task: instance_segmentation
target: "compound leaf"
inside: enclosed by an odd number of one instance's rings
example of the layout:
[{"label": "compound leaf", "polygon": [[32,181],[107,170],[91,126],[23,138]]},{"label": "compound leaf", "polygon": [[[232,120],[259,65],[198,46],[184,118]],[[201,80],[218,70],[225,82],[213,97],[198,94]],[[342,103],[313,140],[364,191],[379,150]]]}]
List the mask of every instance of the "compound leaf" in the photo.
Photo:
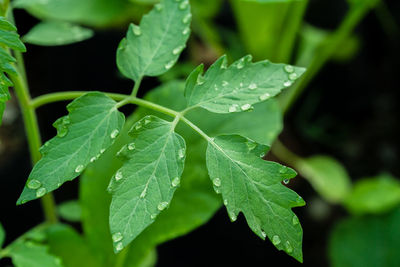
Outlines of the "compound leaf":
[{"label": "compound leaf", "polygon": [[172,68],[186,44],[190,31],[190,27],[191,17],[189,1],[187,0],[180,1],[170,0],[163,0],[160,4],[156,5],[150,13],[144,16],[139,26],[131,24],[128,30],[127,35],[121,42],[117,51],[117,64],[120,70],[125,76],[130,78],[137,82],[144,76],[157,76],[162,74]]},{"label": "compound leaf", "polygon": [[0,126],[2,121],[2,117],[5,107],[5,102],[10,99],[8,88],[14,84],[6,77],[5,73],[17,75],[17,72],[14,67],[11,63],[16,62],[15,58],[11,56],[7,48],[11,48],[22,52],[26,51],[24,44],[20,41],[19,36],[16,32],[15,26],[9,22],[6,18],[0,16]]},{"label": "compound leaf", "polygon": [[223,135],[215,138],[209,142],[206,155],[208,172],[217,193],[221,193],[230,218],[235,221],[239,212],[243,212],[250,228],[260,237],[264,239],[268,236],[272,243],[280,250],[284,250],[297,260],[302,261],[302,229],[298,219],[291,209],[305,204],[303,199],[293,191],[282,185],[281,181],[287,182],[297,174],[293,170],[274,162],[264,161],[262,158],[265,154],[268,147],[238,135]]},{"label": "compound leaf", "polygon": [[57,135],[42,146],[40,151],[43,157],[34,167],[29,177],[17,204],[22,204],[28,201],[41,197],[45,194],[56,189],[61,186],[64,182],[72,180],[78,176],[85,168],[89,163],[95,161],[115,140],[121,130],[125,120],[124,115],[117,110],[115,101],[103,94],[98,92],[92,92],[76,99],[66,107],[70,114],[57,120],[54,125],[57,129]]},{"label": "compound leaf", "polygon": [[179,186],[184,164],[186,150],[185,143],[182,137],[174,132],[176,122],[168,122],[154,116],[147,116],[134,125],[130,133],[134,143],[128,144],[122,148],[119,154],[127,159],[125,163],[116,173],[110,183],[109,190],[112,194],[112,200],[110,208],[110,227],[113,238],[115,251],[118,252],[128,244],[148,226],[153,222],[160,212],[167,208],[177,187]]},{"label": "compound leaf", "polygon": [[268,61],[251,62],[251,56],[245,56],[228,67],[226,56],[222,56],[208,69],[204,76],[202,75],[203,69],[202,64],[191,73],[187,80],[185,91],[185,95],[189,107],[201,107],[216,113],[229,113],[247,111],[253,109],[252,105],[269,99],[280,93],[283,88],[291,86],[294,81],[304,73],[305,69],[282,64],[274,64]]},{"label": "compound leaf", "polygon": [[47,46],[51,46],[64,45],[82,41],[91,38],[93,35],[93,31],[89,29],[78,26],[67,22],[55,21],[45,21],[47,22],[42,22],[34,26],[23,38],[25,42],[37,45]]},{"label": "compound leaf", "polygon": [[16,267],[61,267],[62,265],[60,259],[48,253],[48,247],[43,245],[36,244],[31,241],[18,241],[12,245],[11,245],[9,254],[10,254],[13,262]]}]

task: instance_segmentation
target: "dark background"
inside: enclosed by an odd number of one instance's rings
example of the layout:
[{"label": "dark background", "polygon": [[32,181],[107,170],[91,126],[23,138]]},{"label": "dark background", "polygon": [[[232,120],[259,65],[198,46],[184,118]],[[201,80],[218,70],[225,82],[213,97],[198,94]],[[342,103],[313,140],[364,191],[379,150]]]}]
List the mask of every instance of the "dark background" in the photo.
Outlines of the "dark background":
[{"label": "dark background", "polygon": [[[281,136],[284,143],[303,157],[318,153],[333,155],[345,165],[353,180],[387,171],[400,178],[399,139],[400,134],[399,115],[400,41],[399,36],[384,27],[374,11],[365,18],[356,31],[362,41],[359,52],[350,63],[329,63],[313,81],[285,119],[285,128]],[[35,96],[51,92],[71,90],[98,90],[129,93],[133,84],[119,75],[115,63],[115,53],[117,45],[125,33],[125,29],[117,30],[97,31],[95,37],[85,42],[59,47],[41,47],[27,44],[28,52],[24,55],[31,92]],[[158,266],[265,266],[276,263],[283,267],[301,265],[283,252],[279,252],[268,242],[264,242],[251,232],[242,216],[234,223],[230,223],[225,209],[221,209],[208,224],[201,227],[190,234],[160,246],[158,250],[159,258]],[[39,201],[33,201],[16,208],[15,204],[31,168],[21,117],[14,97],[8,109],[16,111],[15,118],[9,117],[10,124],[5,123],[0,130],[0,174],[1,178],[0,199],[1,206],[0,219],[7,232],[7,243],[43,220]],[[331,228],[337,221],[346,216],[346,212],[339,206],[332,206],[321,200],[306,181],[300,178],[293,180],[289,186],[296,190],[307,202],[307,207],[296,209],[304,230],[304,266],[328,266],[327,241]],[[332,29],[338,25],[346,10],[346,2],[337,0],[313,0],[306,13],[306,20],[316,26]],[[45,141],[55,135],[55,131],[50,124],[65,113],[65,105],[53,104],[38,109],[38,115],[42,136]],[[15,14],[17,25],[23,35],[38,21],[19,9]],[[77,180],[71,183],[66,183],[63,188],[55,193],[57,201],[77,197]],[[227,4],[222,10],[217,20],[234,28],[233,18]],[[386,1],[396,21],[400,25],[400,2]],[[157,84],[156,80],[148,79],[144,82],[143,91]]]}]

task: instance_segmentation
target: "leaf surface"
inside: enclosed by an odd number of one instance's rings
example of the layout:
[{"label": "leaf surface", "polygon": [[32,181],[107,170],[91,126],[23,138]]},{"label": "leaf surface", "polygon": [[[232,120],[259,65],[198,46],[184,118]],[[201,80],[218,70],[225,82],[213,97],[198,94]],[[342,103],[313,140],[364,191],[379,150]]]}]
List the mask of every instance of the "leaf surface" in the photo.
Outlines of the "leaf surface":
[{"label": "leaf surface", "polygon": [[262,61],[254,63],[251,62],[251,56],[246,56],[239,60],[228,66],[226,56],[222,56],[208,69],[204,76],[202,74],[203,70],[203,66],[201,65],[193,71],[187,80],[185,91],[185,96],[189,107],[201,107],[216,113],[230,113],[248,111],[252,109],[252,105],[269,99],[280,93],[283,89],[292,85],[294,81],[304,73],[305,69],[281,64],[275,64],[268,61]]},{"label": "leaf surface", "polygon": [[182,137],[174,132],[175,122],[168,122],[153,116],[147,116],[135,124],[130,132],[133,142],[126,145],[120,152],[127,160],[124,164],[116,173],[110,183],[109,190],[112,194],[112,201],[110,207],[110,226],[115,248],[117,252],[127,245],[149,225],[155,220],[159,213],[167,208],[170,203],[176,189],[179,185],[183,169],[186,151],[185,142]]},{"label": "leaf surface", "polygon": [[37,45],[48,46],[52,46],[65,45],[74,43],[79,42],[91,38],[94,34],[92,30],[75,25],[67,22],[53,21],[48,21],[46,22],[42,22],[34,26],[23,38],[25,42]]},{"label": "leaf surface", "polygon": [[151,12],[143,17],[139,27],[131,23],[125,38],[121,42],[117,51],[117,64],[120,71],[127,77],[132,79],[136,82],[144,76],[157,76],[162,74],[171,69],[176,62],[181,52],[186,47],[186,42],[190,34],[190,25],[191,19],[190,6],[187,0],[180,1],[170,0],[165,0],[155,6]]},{"label": "leaf surface", "polygon": [[30,241],[19,241],[15,243],[10,247],[10,254],[13,262],[16,267],[61,267],[62,265],[60,259],[48,253],[48,246],[40,245],[36,244]]},{"label": "leaf surface", "polygon": [[224,135],[216,137],[208,144],[207,153],[207,168],[216,192],[221,194],[231,220],[235,221],[239,212],[243,212],[249,226],[262,239],[268,237],[277,248],[284,251],[299,261],[302,261],[302,229],[296,215],[292,212],[291,208],[305,205],[304,200],[293,191],[282,185],[282,181],[288,181],[296,175],[293,170],[274,162],[266,161],[262,159],[268,147],[258,144],[253,141],[238,135]]},{"label": "leaf surface", "polygon": [[21,204],[40,197],[60,187],[64,182],[72,180],[81,174],[88,164],[96,160],[115,140],[122,128],[125,119],[123,114],[117,110],[115,101],[101,93],[93,92],[78,98],[67,106],[69,114],[57,120],[54,125],[57,129],[57,135],[42,146],[40,151],[43,157],[34,167],[29,177],[17,204]]},{"label": "leaf surface", "polygon": [[17,75],[17,72],[12,64],[17,60],[9,54],[8,48],[14,49],[18,51],[25,52],[26,50],[24,44],[20,41],[19,36],[16,31],[17,30],[14,25],[9,22],[6,18],[0,16],[0,124],[1,126],[3,113],[5,109],[5,104],[10,98],[10,96],[8,88],[14,84],[6,77],[5,73]]}]

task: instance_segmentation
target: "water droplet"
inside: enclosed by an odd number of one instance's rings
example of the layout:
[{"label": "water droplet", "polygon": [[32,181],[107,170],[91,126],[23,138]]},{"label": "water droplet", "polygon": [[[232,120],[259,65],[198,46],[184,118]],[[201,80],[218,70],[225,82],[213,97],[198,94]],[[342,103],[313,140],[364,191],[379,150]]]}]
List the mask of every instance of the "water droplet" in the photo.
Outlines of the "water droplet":
[{"label": "water droplet", "polygon": [[244,61],[242,58],[239,62],[238,61],[236,65],[237,69],[242,69],[244,66]]},{"label": "water droplet", "polygon": [[236,221],[237,220],[237,216],[233,213],[231,213],[230,216],[231,221]]},{"label": "water droplet", "polygon": [[278,235],[274,235],[272,239],[272,241],[273,245],[277,246],[278,245],[281,243],[281,240],[279,236]]},{"label": "water droplet", "polygon": [[292,82],[290,81],[286,81],[284,84],[285,87],[290,87],[292,84]]},{"label": "water droplet", "polygon": [[293,249],[289,241],[286,241],[285,245],[285,249],[287,253],[292,253],[293,251]]},{"label": "water droplet", "polygon": [[304,203],[304,201],[302,197],[300,196],[299,195],[296,201],[297,203],[302,204]]},{"label": "water droplet", "polygon": [[180,178],[179,177],[175,177],[172,181],[172,183],[171,183],[173,187],[178,187],[180,184]]},{"label": "water droplet", "polygon": [[175,63],[175,62],[176,61],[172,60],[165,65],[165,69],[167,69],[167,70],[171,68],[172,68]]},{"label": "water droplet", "polygon": [[250,104],[245,104],[241,106],[241,108],[243,111],[247,111],[253,108],[252,107]]},{"label": "water droplet", "polygon": [[185,24],[187,24],[189,21],[190,23],[190,21],[192,17],[191,13],[189,13],[183,18],[182,22]]},{"label": "water droplet", "polygon": [[226,200],[225,198],[223,202],[226,207],[228,204],[227,198]]},{"label": "water droplet", "polygon": [[122,179],[123,177],[123,175],[121,171],[117,171],[115,175],[115,180],[118,181]]},{"label": "water droplet", "polygon": [[116,246],[115,248],[117,252],[118,250],[118,252],[122,250],[124,247],[122,243],[123,242],[119,242]]},{"label": "water droplet", "polygon": [[33,190],[37,189],[41,187],[41,182],[35,179],[30,180],[27,184],[27,186],[29,189],[33,189]]},{"label": "water droplet", "polygon": [[257,85],[255,83],[252,83],[249,85],[249,89],[253,90],[257,88]]},{"label": "water droplet", "polygon": [[103,154],[105,151],[105,149],[101,149],[100,152],[100,154]]},{"label": "water droplet", "polygon": [[279,168],[279,173],[284,174],[286,173],[288,168],[284,166],[281,166],[280,170]]},{"label": "water droplet", "polygon": [[285,184],[289,184],[290,180],[288,179],[284,179],[283,182]]},{"label": "water droplet", "polygon": [[115,131],[114,129],[110,135],[111,138],[114,139],[119,135],[119,130],[115,129]]},{"label": "water droplet", "polygon": [[62,137],[66,136],[66,135],[68,132],[68,128],[65,126],[61,126],[63,127],[59,127],[57,130],[57,136],[62,138]]},{"label": "water droplet", "polygon": [[135,130],[138,130],[142,128],[142,126],[140,122],[138,122],[135,126]]},{"label": "water droplet", "polygon": [[229,107],[229,111],[230,113],[238,111],[239,106],[236,104],[234,104]]},{"label": "water droplet", "polygon": [[183,2],[179,5],[179,9],[184,10],[188,7],[189,2],[187,0]]},{"label": "water droplet", "polygon": [[[220,89],[215,85],[214,86],[214,90],[217,91]],[[215,104],[217,101],[214,101]]]},{"label": "water droplet", "polygon": [[131,151],[135,149],[135,143],[130,143],[131,144],[128,144],[127,148],[129,148],[127,149]]},{"label": "water droplet", "polygon": [[293,216],[292,220],[292,224],[295,225],[299,224],[299,220],[297,216]]},{"label": "water droplet", "polygon": [[298,77],[299,76],[295,73],[291,73],[289,76],[289,79],[293,81],[297,79]]},{"label": "water droplet", "polygon": [[230,82],[224,81],[222,82],[222,86],[224,86],[224,87],[230,84],[228,83]]},{"label": "water droplet", "polygon": [[287,73],[293,73],[294,71],[294,67],[290,65],[286,65],[285,64],[284,69]]},{"label": "water droplet", "polygon": [[182,32],[183,35],[187,35],[190,31],[190,28],[188,27],[186,27]]},{"label": "water droplet", "polygon": [[268,93],[266,93],[260,96],[259,97],[260,101],[264,101],[268,99],[269,97],[270,99],[270,94]]},{"label": "water droplet", "polygon": [[185,157],[185,149],[181,148],[183,149],[179,149],[178,154],[179,158],[182,159]]},{"label": "water droplet", "polygon": [[136,25],[133,25],[132,23],[132,30],[134,34],[134,35],[139,36],[140,36],[142,32],[141,31],[140,27]]},{"label": "water droplet", "polygon": [[247,141],[246,144],[249,150],[250,151],[256,148],[257,146],[257,144],[255,142],[251,141]]},{"label": "water droplet", "polygon": [[153,214],[149,217],[153,220],[157,217],[157,214]]},{"label": "water droplet", "polygon": [[113,242],[118,242],[122,240],[123,239],[123,235],[119,232],[118,232],[114,234],[113,233],[112,238]]},{"label": "water droplet", "polygon": [[221,186],[221,180],[219,178],[215,178],[214,180],[213,178],[213,184],[217,187]]},{"label": "water droplet", "polygon": [[262,229],[261,234],[263,237],[264,238],[266,238],[267,235],[265,231],[263,230]]},{"label": "water droplet", "polygon": [[92,163],[97,160],[97,157],[92,157],[90,160],[91,164]]},{"label": "water droplet", "polygon": [[37,189],[36,193],[36,197],[38,197],[38,198],[43,196],[45,195],[47,191],[46,188],[42,187],[42,188]]},{"label": "water droplet", "polygon": [[179,46],[172,50],[173,55],[178,55],[180,52],[181,54],[181,52],[184,48],[184,46]]},{"label": "water droplet", "polygon": [[82,172],[84,168],[84,165],[79,165],[75,168],[75,172],[78,173]]},{"label": "water droplet", "polygon": [[260,153],[260,158],[264,158],[266,154],[267,153],[264,152]]},{"label": "water droplet", "polygon": [[163,5],[161,4],[157,4],[156,3],[155,8],[157,11],[162,11],[163,7]]},{"label": "water droplet", "polygon": [[159,202],[158,208],[157,206],[158,210],[162,211],[163,210],[166,208],[167,208],[168,204],[168,202],[161,202],[160,204]]}]

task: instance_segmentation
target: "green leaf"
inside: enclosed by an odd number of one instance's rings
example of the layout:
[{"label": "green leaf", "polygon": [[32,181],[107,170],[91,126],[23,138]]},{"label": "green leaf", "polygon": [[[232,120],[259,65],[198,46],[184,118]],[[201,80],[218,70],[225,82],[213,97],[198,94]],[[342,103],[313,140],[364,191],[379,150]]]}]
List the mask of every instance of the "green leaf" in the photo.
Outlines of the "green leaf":
[{"label": "green leaf", "polygon": [[334,203],[340,203],[348,196],[351,190],[351,180],[345,168],[338,161],[331,157],[318,155],[300,161],[296,166],[301,175],[305,177],[319,194],[328,201]]},{"label": "green leaf", "polygon": [[201,65],[193,71],[187,80],[185,91],[185,95],[189,107],[201,107],[216,113],[229,113],[247,111],[252,110],[252,105],[269,99],[281,92],[281,90],[292,85],[294,81],[304,73],[305,69],[282,64],[274,64],[268,61],[262,61],[254,63],[251,62],[251,56],[247,56],[237,61],[228,67],[227,64],[226,56],[222,56],[208,69],[204,76],[201,75],[203,71],[203,66]]},{"label": "green leaf", "polygon": [[137,82],[144,76],[157,76],[162,74],[169,70],[176,62],[181,52],[185,47],[190,31],[191,14],[188,0],[179,1],[171,0],[163,0],[160,4],[156,5],[150,13],[144,16],[139,26],[131,24],[128,30],[127,35],[121,42],[117,51],[117,64],[120,71],[127,77],[132,79]]},{"label": "green leaf", "polygon": [[0,16],[0,124],[1,126],[3,113],[5,109],[5,102],[10,99],[8,88],[14,84],[6,77],[5,73],[17,75],[17,72],[12,64],[17,60],[9,54],[8,47],[25,53],[26,49],[23,43],[19,40],[19,36],[16,32],[15,26],[8,21],[5,17]]},{"label": "green leaf", "polygon": [[5,231],[1,223],[0,224],[0,249],[1,249],[4,243],[5,239]]},{"label": "green leaf", "polygon": [[30,241],[18,241],[11,245],[9,253],[11,256],[13,262],[16,267],[61,267],[62,265],[60,259],[48,253],[48,247],[43,245],[36,244]]},{"label": "green leaf", "polygon": [[304,200],[293,191],[282,185],[281,181],[287,182],[297,174],[293,170],[274,162],[264,161],[262,158],[268,150],[267,146],[257,144],[253,141],[238,135],[223,135],[215,138],[208,144],[207,153],[207,168],[216,192],[221,193],[230,218],[235,221],[239,212],[243,212],[249,226],[260,238],[264,239],[268,236],[272,243],[280,250],[284,251],[302,263],[302,229],[298,219],[291,208],[305,205]]},{"label": "green leaf", "polygon": [[63,202],[57,206],[60,217],[68,221],[75,222],[79,222],[81,219],[81,208],[79,202],[75,200],[73,200],[71,201]]},{"label": "green leaf", "polygon": [[349,266],[356,267],[377,267],[398,266],[400,261],[400,255],[398,252],[400,245],[400,233],[399,229],[400,219],[400,209],[396,208],[393,212],[380,216],[370,216],[364,217],[348,218],[336,225],[330,237],[329,246],[329,256],[332,267],[345,267]]},{"label": "green leaf", "polygon": [[131,9],[126,0],[84,0],[86,1],[78,0],[49,0],[45,1],[41,0],[13,0],[13,6],[17,8],[24,8],[31,14],[40,19],[45,20],[65,21],[99,27],[102,27],[125,19],[131,15]]},{"label": "green leaf", "polygon": [[124,164],[116,173],[110,183],[109,190],[113,194],[110,209],[110,227],[114,243],[115,251],[119,252],[149,225],[154,222],[159,213],[167,208],[177,187],[179,186],[184,164],[186,151],[185,142],[182,137],[173,132],[177,121],[172,122],[168,122],[153,116],[147,116],[135,124],[130,132],[133,142],[125,145],[119,154],[124,156],[127,160]]},{"label": "green leaf", "polygon": [[400,182],[395,178],[387,174],[382,174],[380,176],[362,179],[356,182],[353,190],[345,202],[346,208],[352,213],[359,215],[369,213],[376,214],[385,212],[400,204]]},{"label": "green leaf", "polygon": [[67,22],[53,21],[45,21],[47,22],[42,22],[33,27],[23,38],[24,41],[28,43],[45,46],[53,46],[70,44],[82,41],[91,38],[94,34],[92,30],[75,25]]},{"label": "green leaf", "polygon": [[29,177],[17,204],[22,204],[28,201],[41,197],[47,193],[56,189],[61,186],[64,182],[72,180],[78,176],[86,167],[90,163],[94,161],[114,142],[124,123],[124,115],[117,110],[115,101],[103,94],[98,92],[93,92],[78,98],[67,106],[69,114],[57,120],[54,125],[57,129],[57,136],[44,144],[40,151],[43,156],[41,160],[35,165]]},{"label": "green leaf", "polygon": [[96,258],[84,239],[71,227],[67,225],[61,224],[57,224],[49,227],[46,231],[47,239],[50,253],[58,257],[62,260],[62,267],[75,267],[79,266],[92,267],[96,267],[101,266],[100,261]]}]

